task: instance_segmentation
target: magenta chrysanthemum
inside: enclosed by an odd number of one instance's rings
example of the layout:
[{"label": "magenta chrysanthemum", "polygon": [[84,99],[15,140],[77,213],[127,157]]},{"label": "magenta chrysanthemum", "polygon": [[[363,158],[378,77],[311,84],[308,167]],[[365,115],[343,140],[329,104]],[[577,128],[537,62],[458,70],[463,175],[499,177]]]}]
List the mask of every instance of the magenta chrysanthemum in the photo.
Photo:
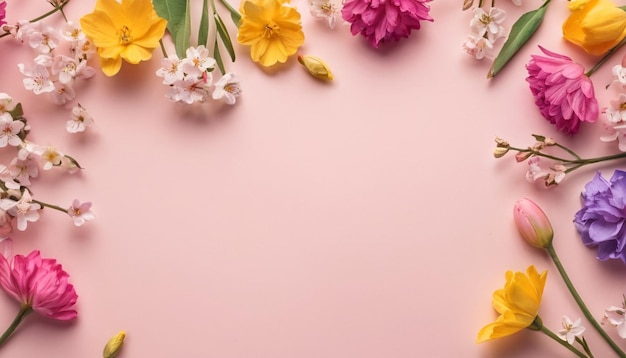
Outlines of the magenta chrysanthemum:
[{"label": "magenta chrysanthemum", "polygon": [[581,121],[595,122],[599,114],[599,107],[596,99],[592,82],[585,74],[583,66],[574,62],[568,57],[551,52],[539,46],[541,50],[548,57],[533,55],[526,67],[529,75],[526,79],[535,98],[535,102],[541,113],[550,123],[555,124],[558,130],[568,134],[574,134],[578,132]]},{"label": "magenta chrysanthemum", "polygon": [[1,1],[0,4],[0,26],[1,26],[7,23],[5,20],[6,14],[6,5],[7,5],[5,1]]},{"label": "magenta chrysanthemum", "polygon": [[28,256],[18,255],[6,258],[0,253],[0,287],[8,294],[17,300],[24,307],[29,307],[43,316],[59,320],[72,320],[78,315],[73,307],[78,297],[72,284],[69,283],[69,276],[54,259],[41,258],[39,251],[33,251]]},{"label": "magenta chrysanthemum", "polygon": [[433,21],[429,14],[429,6],[426,4],[431,0],[346,0],[343,5],[342,12],[342,17],[347,21],[351,23],[351,31],[353,35],[360,34],[364,36],[374,47],[378,48],[380,44],[386,41],[392,40],[396,41],[402,38],[408,37],[413,29],[419,29],[421,20]]}]

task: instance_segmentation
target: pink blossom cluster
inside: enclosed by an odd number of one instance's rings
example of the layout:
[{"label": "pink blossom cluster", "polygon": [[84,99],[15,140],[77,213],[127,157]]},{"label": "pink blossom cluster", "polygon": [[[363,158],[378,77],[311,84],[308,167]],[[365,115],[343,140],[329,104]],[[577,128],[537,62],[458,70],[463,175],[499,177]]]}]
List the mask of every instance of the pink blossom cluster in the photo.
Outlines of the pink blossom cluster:
[{"label": "pink blossom cluster", "polygon": [[463,49],[470,55],[479,60],[486,58],[493,58],[493,51],[496,44],[507,36],[507,32],[503,24],[506,17],[506,12],[500,8],[492,7],[487,11],[482,8],[478,7],[473,9],[474,16],[470,21],[470,32],[466,40],[463,44]]},{"label": "pink blossom cluster", "polygon": [[[60,31],[42,21],[35,22],[21,21],[16,26],[6,26],[16,39],[34,49],[38,54],[30,64],[18,64],[19,70],[24,76],[23,83],[26,89],[32,91],[36,94],[49,93],[53,102],[59,105],[63,105],[75,99],[76,95],[74,86],[76,79],[89,79],[95,74],[95,70],[86,63],[95,51],[95,47],[78,26],[68,21]],[[68,51],[64,54],[58,54],[56,50],[63,42],[67,43]]]},{"label": "pink blossom cluster", "polygon": [[4,93],[0,93],[0,148],[13,148],[17,151],[15,156],[8,165],[0,164],[0,238],[5,238],[11,233],[14,227],[21,231],[25,231],[29,223],[39,220],[40,212],[44,207],[51,207],[64,212],[72,219],[75,225],[79,226],[94,218],[94,214],[90,211],[91,203],[82,203],[75,201],[65,209],[33,199],[30,189],[31,179],[38,177],[40,169],[47,170],[57,167],[63,167],[72,172],[80,168],[77,162],[71,157],[64,154],[52,146],[43,146],[26,140],[30,127],[23,115],[21,104],[16,104],[12,97]]},{"label": "pink blossom cluster", "polygon": [[626,153],[626,66],[626,56],[620,64],[615,65],[612,69],[614,80],[611,85],[618,91],[617,98],[611,100],[609,106],[603,109],[603,114],[602,121],[607,134],[599,139],[606,142],[617,141],[619,150]]},{"label": "pink blossom cluster", "polygon": [[241,93],[241,89],[239,81],[233,73],[226,73],[217,81],[213,83],[213,71],[215,70],[216,62],[215,58],[210,57],[208,49],[204,46],[190,47],[186,50],[186,57],[180,60],[176,55],[172,55],[163,59],[160,67],[156,72],[157,76],[163,78],[163,84],[168,85],[169,89],[166,95],[171,101],[189,104],[206,102],[211,97],[215,100],[223,100],[229,105],[235,104],[237,98]]}]

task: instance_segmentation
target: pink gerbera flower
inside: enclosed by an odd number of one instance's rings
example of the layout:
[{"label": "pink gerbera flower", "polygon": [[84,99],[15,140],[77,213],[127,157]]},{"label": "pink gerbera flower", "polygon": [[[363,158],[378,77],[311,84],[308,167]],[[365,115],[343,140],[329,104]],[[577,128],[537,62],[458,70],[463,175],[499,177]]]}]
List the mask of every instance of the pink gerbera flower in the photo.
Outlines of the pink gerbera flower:
[{"label": "pink gerbera flower", "polygon": [[343,5],[342,12],[342,17],[347,21],[351,23],[351,31],[354,36],[359,33],[365,37],[374,47],[378,48],[381,43],[391,40],[396,41],[402,38],[408,37],[413,29],[419,29],[421,20],[433,21],[429,14],[429,6],[426,4],[431,0],[346,0]]},{"label": "pink gerbera flower", "polygon": [[581,121],[595,122],[599,115],[599,106],[595,97],[593,84],[585,72],[583,66],[574,62],[568,57],[551,52],[539,46],[541,50],[548,57],[533,55],[526,67],[529,75],[526,79],[535,98],[535,102],[541,113],[550,123],[555,124],[558,130],[568,134],[574,134],[578,132]]}]

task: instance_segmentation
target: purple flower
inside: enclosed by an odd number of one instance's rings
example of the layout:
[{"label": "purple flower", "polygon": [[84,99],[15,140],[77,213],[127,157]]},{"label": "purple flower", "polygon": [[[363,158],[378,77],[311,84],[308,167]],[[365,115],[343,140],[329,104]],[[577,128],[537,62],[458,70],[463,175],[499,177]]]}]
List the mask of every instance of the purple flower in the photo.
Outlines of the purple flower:
[{"label": "purple flower", "polygon": [[585,190],[582,194],[583,208],[576,213],[574,221],[584,244],[589,247],[597,247],[597,258],[602,261],[610,259],[620,259],[626,264],[626,228],[625,224],[626,218],[626,171],[616,170],[609,182],[598,172],[593,180],[585,186]]},{"label": "purple flower", "polygon": [[5,1],[1,1],[0,4],[0,26],[7,24],[6,20],[5,22],[6,12],[6,3]]},{"label": "purple flower", "polygon": [[578,132],[581,121],[595,122],[599,114],[599,107],[596,99],[592,82],[585,74],[583,66],[574,62],[568,57],[551,52],[539,46],[542,52],[549,57],[533,55],[526,67],[529,75],[526,79],[535,98],[535,102],[544,118],[556,125],[557,129],[567,134],[574,134]]},{"label": "purple flower", "polygon": [[342,17],[347,21],[351,23],[351,31],[353,35],[360,33],[377,49],[381,43],[390,40],[396,41],[402,38],[407,38],[413,29],[420,29],[420,20],[433,21],[429,14],[429,8],[426,3],[431,0],[346,0],[343,5],[342,12]]}]

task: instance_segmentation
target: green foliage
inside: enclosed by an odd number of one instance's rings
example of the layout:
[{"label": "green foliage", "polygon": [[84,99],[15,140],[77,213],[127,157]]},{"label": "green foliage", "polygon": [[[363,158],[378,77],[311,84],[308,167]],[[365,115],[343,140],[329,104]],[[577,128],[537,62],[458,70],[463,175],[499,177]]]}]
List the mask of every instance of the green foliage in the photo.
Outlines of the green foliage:
[{"label": "green foliage", "polygon": [[542,22],[546,12],[550,0],[546,0],[542,6],[535,10],[523,14],[515,23],[512,27],[510,34],[494,61],[490,70],[487,76],[489,78],[495,77],[512,58],[528,41],[537,30]]}]

